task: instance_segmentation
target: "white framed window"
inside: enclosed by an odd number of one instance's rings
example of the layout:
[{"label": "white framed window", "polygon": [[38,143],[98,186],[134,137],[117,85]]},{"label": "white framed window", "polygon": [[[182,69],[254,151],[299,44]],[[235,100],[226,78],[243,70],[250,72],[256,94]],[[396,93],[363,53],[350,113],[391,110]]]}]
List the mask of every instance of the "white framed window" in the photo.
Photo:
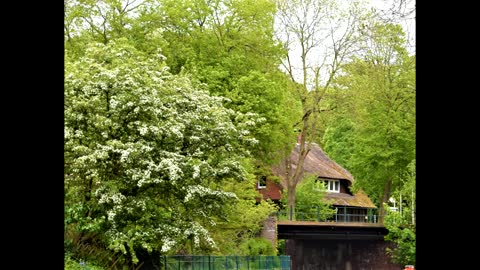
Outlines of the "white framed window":
[{"label": "white framed window", "polygon": [[266,176],[259,176],[258,179],[257,185],[258,189],[265,189],[266,187]]},{"label": "white framed window", "polygon": [[334,192],[339,193],[340,191],[340,181],[338,180],[325,180],[326,187],[328,192]]}]

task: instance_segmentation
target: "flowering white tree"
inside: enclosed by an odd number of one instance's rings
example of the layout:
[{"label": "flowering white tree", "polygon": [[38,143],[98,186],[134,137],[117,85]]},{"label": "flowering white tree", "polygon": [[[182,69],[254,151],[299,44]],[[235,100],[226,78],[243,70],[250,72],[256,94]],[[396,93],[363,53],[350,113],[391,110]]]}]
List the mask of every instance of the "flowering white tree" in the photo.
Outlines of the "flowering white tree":
[{"label": "flowering white tree", "polygon": [[108,248],[131,256],[132,263],[137,263],[136,249],[169,253],[175,246],[190,240],[196,246],[201,245],[214,248],[215,244],[205,226],[214,217],[222,216],[225,204],[237,199],[235,193],[222,191],[218,184],[226,179],[244,180],[246,175],[241,162],[249,155],[244,146],[256,142],[248,130],[259,120],[253,116],[239,114],[222,106],[220,97],[212,97],[207,92],[193,88],[187,76],[170,74],[161,53],[156,60],[146,56],[127,43],[127,39],[118,39],[105,44],[96,43],[88,46],[83,57],[77,60],[70,60],[67,50],[65,57],[65,131],[65,229],[67,241],[102,241]]}]

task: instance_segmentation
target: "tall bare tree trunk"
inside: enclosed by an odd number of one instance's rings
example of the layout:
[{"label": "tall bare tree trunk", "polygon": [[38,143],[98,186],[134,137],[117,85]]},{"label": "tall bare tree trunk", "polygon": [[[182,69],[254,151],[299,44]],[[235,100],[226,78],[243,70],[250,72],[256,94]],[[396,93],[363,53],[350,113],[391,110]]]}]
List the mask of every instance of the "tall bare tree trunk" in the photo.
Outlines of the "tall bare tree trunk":
[{"label": "tall bare tree trunk", "polygon": [[[287,52],[286,58],[282,60],[282,65],[296,86],[296,91],[302,105],[303,113],[302,119],[292,127],[301,129],[299,141],[300,147],[295,170],[288,166],[285,179],[288,190],[288,198],[287,207],[294,210],[296,186],[303,176],[303,168],[305,159],[311,148],[310,144],[318,135],[318,118],[321,112],[331,110],[334,106],[320,106],[321,101],[334,79],[341,66],[355,50],[356,39],[354,35],[358,26],[361,22],[360,10],[352,6],[345,9],[334,0],[321,1],[313,0],[306,0],[302,1],[275,1],[277,5],[277,14],[278,24],[275,31],[277,36],[283,43]],[[327,42],[332,44],[326,46]]]},{"label": "tall bare tree trunk", "polygon": [[[310,144],[305,144],[307,132],[305,128],[299,133],[298,143],[300,148],[299,151],[299,155],[296,166],[295,170],[292,170],[292,162],[291,158],[287,158],[285,164],[286,174],[285,174],[287,185],[287,192],[288,198],[287,204],[288,218],[292,220],[296,220],[295,215],[296,188],[298,184],[303,176],[304,161],[310,150]],[[307,123],[308,119],[304,119],[304,127],[308,127]]]},{"label": "tall bare tree trunk", "polygon": [[287,216],[288,220],[296,220],[295,208],[296,196],[296,185],[288,185],[287,196],[288,194],[287,209]]}]

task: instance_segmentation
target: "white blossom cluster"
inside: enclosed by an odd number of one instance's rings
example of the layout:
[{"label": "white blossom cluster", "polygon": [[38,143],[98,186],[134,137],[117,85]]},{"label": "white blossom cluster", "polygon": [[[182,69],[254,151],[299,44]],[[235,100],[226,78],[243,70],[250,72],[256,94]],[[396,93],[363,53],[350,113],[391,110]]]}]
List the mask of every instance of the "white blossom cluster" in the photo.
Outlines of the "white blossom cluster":
[{"label": "white blossom cluster", "polygon": [[210,236],[208,230],[207,230],[202,226],[196,222],[192,222],[190,228],[188,228],[184,231],[184,235],[187,237],[193,236],[194,245],[199,247],[200,242],[200,238],[203,238],[206,243],[209,247],[216,248],[216,244],[212,238]]},{"label": "white blossom cluster", "polygon": [[[200,241],[202,238],[207,246],[209,246],[215,249],[216,245],[212,238],[209,236],[209,232],[202,226],[196,222],[190,222],[186,223],[180,222],[176,224],[178,226],[173,226],[169,224],[162,224],[154,231],[159,235],[163,235],[161,238],[161,244],[162,242],[161,251],[163,252],[167,252],[169,251],[180,243],[192,237],[196,246],[200,245]],[[179,229],[181,227],[184,229]]]},{"label": "white blossom cluster", "polygon": [[[138,186],[141,187],[146,184],[163,182],[163,178],[168,179],[172,184],[176,184],[178,180],[183,177],[183,172],[179,165],[185,160],[182,156],[171,153],[168,155],[172,157],[161,159],[157,164],[151,160],[147,160],[142,162],[146,166],[142,168],[135,168],[129,169],[125,172],[132,178],[132,180],[136,181]],[[161,178],[157,177],[160,175],[164,177]],[[166,154],[165,150],[163,153]]]},{"label": "white blossom cluster", "polygon": [[[170,74],[166,65],[159,64],[158,60],[146,60],[136,55],[130,45],[118,45],[113,41],[106,45],[100,44],[87,49],[84,58],[76,62],[66,64],[65,81],[65,168],[70,178],[80,179],[77,189],[83,192],[94,192],[102,216],[109,227],[105,235],[113,249],[124,253],[135,245],[149,249],[161,242],[161,252],[169,252],[191,236],[197,246],[203,241],[211,247],[216,247],[207,230],[198,223],[192,222],[190,218],[216,214],[213,208],[227,199],[238,199],[235,193],[209,189],[201,183],[224,177],[244,178],[245,172],[240,162],[244,152],[242,143],[255,141],[251,132],[258,118],[242,119],[235,123],[231,121],[238,113],[223,107],[221,97],[212,97],[206,91],[195,89],[187,78]],[[175,192],[187,193],[181,202],[176,195],[168,202],[178,207],[184,203],[197,206],[193,209],[182,209],[183,216],[174,217],[175,208],[166,208],[166,218],[157,213],[159,206],[167,202],[163,197]],[[196,203],[206,196],[212,197],[212,204]],[[84,184],[90,179],[95,179],[91,187]],[[158,195],[158,189],[166,193]],[[106,63],[107,58],[112,60]]]},{"label": "white blossom cluster", "polygon": [[114,229],[115,227],[116,229],[117,225],[115,219],[116,215],[122,212],[123,212],[123,207],[120,205],[114,205],[112,209],[107,210],[107,220],[110,221]]},{"label": "white blossom cluster", "polygon": [[212,190],[203,186],[197,185],[192,185],[187,187],[186,186],[187,193],[185,197],[184,198],[184,202],[188,202],[193,198],[196,196],[201,197],[209,195],[217,196],[223,198],[225,198],[238,199],[238,198],[235,193],[222,191]]},{"label": "white blossom cluster", "polygon": [[177,227],[180,224],[175,224],[176,226],[174,226],[170,224],[159,224],[154,230],[156,234],[161,235],[179,235],[181,234],[181,230]]},{"label": "white blossom cluster", "polygon": [[144,185],[152,183],[159,183],[163,181],[162,179],[154,178],[151,177],[151,171],[149,170],[145,170],[137,168],[132,168],[134,169],[130,169],[126,170],[126,175],[130,177],[134,182],[136,182],[138,187],[142,187]]},{"label": "white blossom cluster", "polygon": [[200,165],[194,165],[193,168],[193,173],[192,175],[193,179],[198,179],[200,175]]},{"label": "white blossom cluster", "polygon": [[99,200],[100,205],[101,204],[106,203],[112,203],[118,205],[122,203],[126,198],[125,196],[120,193],[106,193],[102,194]]},{"label": "white blossom cluster", "polygon": [[159,170],[167,172],[168,177],[171,181],[174,185],[175,184],[177,180],[181,178],[182,174],[182,171],[174,159],[166,158],[161,160],[158,166]]},{"label": "white blossom cluster", "polygon": [[163,253],[170,251],[177,243],[176,241],[168,237],[166,237],[162,239],[162,243],[161,252],[165,252]]}]

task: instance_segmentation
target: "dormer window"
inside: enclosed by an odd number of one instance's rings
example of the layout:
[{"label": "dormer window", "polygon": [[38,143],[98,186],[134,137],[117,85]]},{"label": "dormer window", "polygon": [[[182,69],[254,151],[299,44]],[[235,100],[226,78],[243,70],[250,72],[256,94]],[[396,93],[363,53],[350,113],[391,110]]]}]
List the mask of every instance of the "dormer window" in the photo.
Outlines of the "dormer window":
[{"label": "dormer window", "polygon": [[258,177],[258,181],[257,185],[258,189],[265,189],[266,187],[266,176],[260,176]]},{"label": "dormer window", "polygon": [[340,191],[340,181],[338,180],[325,180],[326,187],[328,192],[334,192],[339,193]]}]

